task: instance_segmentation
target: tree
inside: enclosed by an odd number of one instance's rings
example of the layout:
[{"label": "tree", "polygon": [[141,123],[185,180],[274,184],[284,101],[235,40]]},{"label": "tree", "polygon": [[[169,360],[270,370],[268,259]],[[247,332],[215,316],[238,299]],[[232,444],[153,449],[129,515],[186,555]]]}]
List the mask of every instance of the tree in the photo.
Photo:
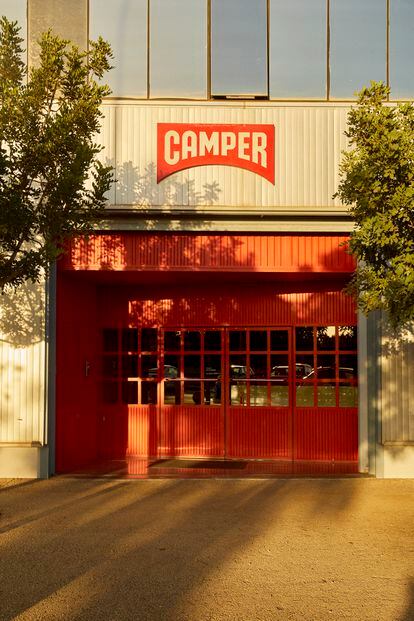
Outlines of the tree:
[{"label": "tree", "polygon": [[342,178],[336,195],[348,206],[355,221],[355,229],[351,234],[350,249],[359,262],[351,287],[358,297],[360,307],[365,313],[377,309],[385,310],[394,329],[405,327],[414,317],[414,106],[410,103],[391,105],[385,102],[390,90],[381,83],[372,82],[370,88],[365,88],[358,94],[357,105],[348,113],[348,136],[351,149],[344,153],[340,169]]},{"label": "tree", "polygon": [[105,204],[105,194],[111,183],[111,168],[103,166],[96,158],[102,147],[95,143],[94,136],[99,130],[101,99],[110,93],[109,87],[98,83],[109,68],[109,60],[112,56],[110,46],[100,38],[90,44],[89,51],[84,52],[48,31],[39,40],[39,63],[28,72],[22,58],[20,30],[16,22],[9,22],[4,16],[0,22],[0,290],[17,286],[27,280],[38,281],[47,268],[61,253],[66,240],[71,236],[88,233],[99,217]]}]

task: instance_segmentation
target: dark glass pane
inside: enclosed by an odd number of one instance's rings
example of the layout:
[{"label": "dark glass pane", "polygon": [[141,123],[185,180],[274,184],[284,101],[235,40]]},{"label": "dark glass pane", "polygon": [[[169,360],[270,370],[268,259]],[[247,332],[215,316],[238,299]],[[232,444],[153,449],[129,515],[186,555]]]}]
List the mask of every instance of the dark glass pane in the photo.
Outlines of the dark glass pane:
[{"label": "dark glass pane", "polygon": [[184,355],[184,376],[187,378],[201,378],[201,356],[197,355]]},{"label": "dark glass pane", "polygon": [[142,382],[141,387],[141,403],[145,405],[157,404],[157,384],[154,382]]},{"label": "dark glass pane", "polygon": [[322,379],[325,380],[332,379],[334,380],[336,376],[336,355],[322,355],[318,354],[317,359],[317,376],[318,380]]},{"label": "dark glass pane", "polygon": [[283,384],[287,384],[289,377],[288,355],[282,354],[277,355],[273,354],[271,356],[271,378],[274,383]]},{"label": "dark glass pane", "polygon": [[335,350],[335,326],[324,326],[317,328],[317,350]]},{"label": "dark glass pane", "polygon": [[237,330],[235,331],[230,331],[229,336],[229,343],[230,351],[246,351],[246,332]]},{"label": "dark glass pane", "polygon": [[220,396],[217,392],[217,382],[221,380],[211,381],[213,380],[209,380],[204,382],[204,401],[205,405],[212,405],[220,403]]},{"label": "dark glass pane", "polygon": [[151,355],[143,355],[141,360],[142,368],[142,377],[145,378],[152,377],[157,379],[159,374],[158,365],[158,361],[157,356]]},{"label": "dark glass pane", "polygon": [[138,350],[138,330],[134,328],[128,328],[122,330],[122,351],[129,351],[134,352]]},{"label": "dark glass pane", "polygon": [[164,351],[180,351],[181,331],[170,331],[164,333]]},{"label": "dark glass pane", "polygon": [[184,381],[184,404],[193,405],[200,405],[202,401],[201,396],[201,382],[191,381]]},{"label": "dark glass pane", "polygon": [[221,351],[221,337],[222,333],[218,331],[206,331],[204,337],[204,349],[207,351]]},{"label": "dark glass pane", "polygon": [[339,385],[339,407],[358,407],[358,389],[357,385],[341,383]]},{"label": "dark glass pane", "polygon": [[221,363],[222,359],[220,355],[206,354],[204,360],[204,378],[216,378],[222,373],[221,367]]},{"label": "dark glass pane", "polygon": [[172,405],[181,405],[181,385],[180,381],[169,380],[164,382],[164,403]]},{"label": "dark glass pane", "polygon": [[288,330],[282,330],[278,331],[271,331],[271,351],[288,351],[288,346],[289,342],[288,335]]},{"label": "dark glass pane", "polygon": [[114,382],[103,382],[102,385],[102,399],[104,403],[112,404],[118,402],[118,384]]},{"label": "dark glass pane", "polygon": [[267,362],[267,354],[252,354],[250,357],[250,364],[252,371],[251,376],[255,378],[260,378],[267,379],[269,375],[268,371]]},{"label": "dark glass pane", "polygon": [[267,351],[267,331],[250,331],[250,351]]},{"label": "dark glass pane", "polygon": [[295,374],[297,379],[308,379],[310,380],[315,379],[314,366],[314,359],[313,355],[305,354],[297,354],[296,357]]},{"label": "dark glass pane", "polygon": [[119,366],[118,356],[104,356],[102,359],[102,374],[107,377],[116,377],[118,374],[118,364]]},{"label": "dark glass pane", "polygon": [[179,378],[180,374],[181,367],[180,360],[180,355],[165,355],[164,360],[164,378],[175,379]]},{"label": "dark glass pane", "polygon": [[130,355],[128,356],[122,356],[122,375],[125,377],[138,377],[138,355]]},{"label": "dark glass pane", "polygon": [[115,329],[103,329],[102,335],[103,337],[103,352],[113,352],[118,350],[118,331]]},{"label": "dark glass pane", "polygon": [[386,82],[386,0],[330,0],[330,90],[332,98],[353,98],[355,92],[365,86],[369,86],[371,80]]},{"label": "dark glass pane", "polygon": [[392,99],[412,99],[414,95],[414,73],[412,66],[414,55],[414,4],[412,0],[393,0],[390,4],[389,58],[389,62],[391,95]]},{"label": "dark glass pane", "polygon": [[339,350],[357,350],[357,326],[341,326],[338,328],[339,334]]},{"label": "dark glass pane", "polygon": [[157,351],[157,329],[151,328],[144,328],[141,332],[141,349],[143,352],[150,351]]},{"label": "dark glass pane", "polygon": [[339,379],[356,381],[358,376],[358,365],[357,354],[350,354],[346,355],[339,355]]},{"label": "dark glass pane", "polygon": [[297,327],[296,330],[296,351],[309,351],[314,349],[313,332],[313,327]]},{"label": "dark glass pane", "polygon": [[122,394],[122,402],[128,404],[138,404],[138,382],[127,382],[123,381],[121,390]]},{"label": "dark glass pane", "polygon": [[184,349],[187,351],[200,351],[201,347],[201,336],[200,332],[196,331],[192,331],[190,332],[186,332],[184,336]]},{"label": "dark glass pane", "polygon": [[270,98],[326,98],[326,66],[327,62],[326,45],[326,0],[270,0]]},{"label": "dark glass pane", "polygon": [[267,95],[267,0],[212,0],[211,7],[211,89],[213,95]]},{"label": "dark glass pane", "polygon": [[229,371],[230,378],[246,378],[247,370],[246,362],[247,358],[246,355],[231,355],[230,358],[230,373]]}]

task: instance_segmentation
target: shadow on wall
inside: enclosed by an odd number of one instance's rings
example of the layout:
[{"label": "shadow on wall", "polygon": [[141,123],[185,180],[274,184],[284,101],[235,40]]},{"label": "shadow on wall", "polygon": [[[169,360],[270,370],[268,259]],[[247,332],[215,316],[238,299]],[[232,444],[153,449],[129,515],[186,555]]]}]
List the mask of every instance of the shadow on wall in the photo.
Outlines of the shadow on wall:
[{"label": "shadow on wall", "polygon": [[[154,162],[148,163],[143,172],[130,161],[124,163],[117,167],[117,175],[112,192],[114,193],[113,203],[118,206],[133,205],[146,208],[163,206],[192,207],[198,205],[212,205],[218,202],[221,189],[216,181],[204,184],[201,192],[196,189],[195,181],[187,178],[183,181],[178,180],[176,175],[168,177],[157,185],[157,168]],[[108,160],[105,165],[113,165]]]},{"label": "shadow on wall", "polygon": [[0,340],[7,343],[14,348],[23,348],[40,342],[44,340],[45,330],[45,287],[44,283],[34,283],[29,281],[15,289],[3,294],[0,299]]}]

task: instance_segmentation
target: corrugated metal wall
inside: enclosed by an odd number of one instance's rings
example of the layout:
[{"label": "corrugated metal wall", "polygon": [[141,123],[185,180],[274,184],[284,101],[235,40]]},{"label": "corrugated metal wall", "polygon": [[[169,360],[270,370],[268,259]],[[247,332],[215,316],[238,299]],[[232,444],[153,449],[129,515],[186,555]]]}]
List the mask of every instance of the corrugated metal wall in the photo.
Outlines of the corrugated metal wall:
[{"label": "corrugated metal wall", "polygon": [[45,374],[44,285],[29,283],[19,288],[17,292],[2,296],[0,308],[0,443],[26,443],[37,442],[44,443],[45,413]]},{"label": "corrugated metal wall", "polygon": [[[103,146],[102,160],[114,166],[117,181],[108,198],[112,205],[134,205],[147,208],[174,207],[211,211],[215,207],[220,211],[236,211],[256,209],[264,212],[287,207],[293,211],[310,207],[319,212],[324,209],[341,209],[340,203],[332,198],[339,181],[338,170],[341,152],[346,146],[345,130],[348,106],[324,104],[287,105],[232,103],[185,104],[175,103],[122,103],[112,104],[108,102],[103,107],[104,115],[102,132],[98,139]],[[157,144],[157,126],[158,122],[185,123],[199,123],[274,124],[276,131],[275,139],[276,181],[275,185],[248,171],[226,166],[202,166],[177,173],[156,185]]]},{"label": "corrugated metal wall", "polygon": [[381,371],[381,382],[382,442],[414,442],[414,328],[410,333],[406,333],[405,338],[397,342],[385,335],[382,344]]}]

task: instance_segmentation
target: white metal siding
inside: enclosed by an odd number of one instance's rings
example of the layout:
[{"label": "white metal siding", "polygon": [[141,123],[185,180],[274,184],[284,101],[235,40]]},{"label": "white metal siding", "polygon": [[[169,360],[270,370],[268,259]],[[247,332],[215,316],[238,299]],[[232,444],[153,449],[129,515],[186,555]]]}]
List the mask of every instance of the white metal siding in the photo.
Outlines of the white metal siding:
[{"label": "white metal siding", "polygon": [[[148,103],[107,103],[103,105],[104,115],[102,134],[98,138],[105,148],[102,154],[103,161],[115,163],[117,183],[108,200],[113,205],[134,205],[148,208],[175,207],[200,211],[235,211],[239,213],[250,210],[261,212],[287,209],[291,211],[337,211],[344,208],[333,197],[339,181],[338,170],[342,150],[348,145],[344,134],[349,107],[342,105],[282,105],[210,104]],[[227,166],[202,166],[179,172],[156,184],[157,147],[157,126],[158,122],[185,123],[199,123],[274,124],[276,130],[275,143],[276,181],[275,185],[249,171]]]},{"label": "white metal siding", "polygon": [[20,288],[17,293],[2,297],[0,308],[0,443],[26,443],[37,442],[44,443],[45,413],[45,348],[44,325],[44,285],[27,285]]},{"label": "white metal siding", "polygon": [[383,351],[381,361],[381,381],[382,385],[381,398],[382,424],[382,442],[414,442],[414,330],[411,334],[407,334],[404,340],[394,344],[393,339],[383,338]]}]

